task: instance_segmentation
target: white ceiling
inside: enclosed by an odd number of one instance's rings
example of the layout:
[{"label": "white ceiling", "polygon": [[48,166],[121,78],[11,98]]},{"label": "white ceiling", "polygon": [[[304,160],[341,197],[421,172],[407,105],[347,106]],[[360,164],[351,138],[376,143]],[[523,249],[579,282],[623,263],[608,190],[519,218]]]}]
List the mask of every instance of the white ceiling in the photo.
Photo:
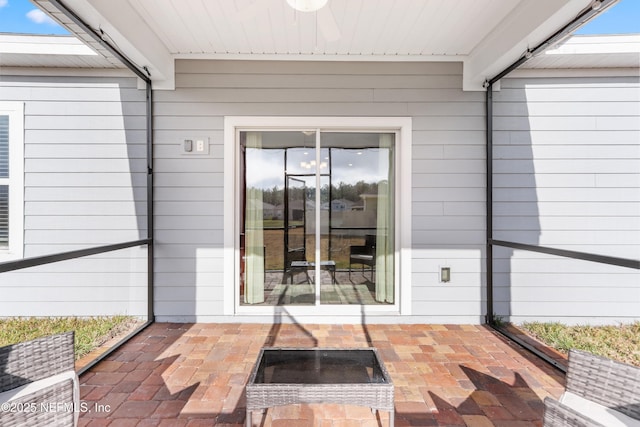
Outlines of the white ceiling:
[{"label": "white ceiling", "polygon": [[[65,0],[65,4],[94,29],[104,33],[104,38],[124,52],[133,62],[150,70],[155,89],[172,89],[174,85],[174,61],[181,58],[383,61],[458,61],[464,64],[464,89],[481,90],[483,81],[494,76],[520,57],[527,49],[540,43],[571,20],[591,4],[593,0],[330,0],[327,6],[316,13],[293,12],[285,0]],[[57,20],[69,19],[47,7]],[[42,6],[48,0],[34,0]]]},{"label": "white ceiling", "polygon": [[253,54],[322,55],[374,55],[378,56],[415,55],[427,56],[438,55],[468,55],[487,34],[488,30],[496,27],[518,4],[520,0],[501,1],[497,0],[331,0],[327,6],[316,13],[295,12],[284,0],[129,0],[132,7],[149,25],[167,47],[170,53],[175,55],[208,54]]}]

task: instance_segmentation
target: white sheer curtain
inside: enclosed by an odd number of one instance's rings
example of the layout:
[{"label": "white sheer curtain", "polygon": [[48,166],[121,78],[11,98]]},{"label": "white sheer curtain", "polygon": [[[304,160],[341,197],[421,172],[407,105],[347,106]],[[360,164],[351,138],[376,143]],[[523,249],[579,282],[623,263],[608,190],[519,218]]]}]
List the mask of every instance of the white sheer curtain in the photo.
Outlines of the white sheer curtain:
[{"label": "white sheer curtain", "polygon": [[393,165],[393,152],[394,134],[380,134],[378,166],[381,170],[388,165],[388,179],[379,181],[378,186],[376,249],[375,299],[379,302],[394,303],[394,296],[394,208],[391,204],[393,200],[393,178],[394,174]]},{"label": "white sheer curtain", "polygon": [[[245,285],[244,302],[249,304],[264,303],[264,281],[265,273],[264,269],[263,200],[263,190],[247,181],[246,186],[245,242]],[[262,137],[261,133],[255,132],[248,132],[246,135],[246,144],[247,152],[252,151],[255,157],[259,157],[261,153],[262,143]]]}]

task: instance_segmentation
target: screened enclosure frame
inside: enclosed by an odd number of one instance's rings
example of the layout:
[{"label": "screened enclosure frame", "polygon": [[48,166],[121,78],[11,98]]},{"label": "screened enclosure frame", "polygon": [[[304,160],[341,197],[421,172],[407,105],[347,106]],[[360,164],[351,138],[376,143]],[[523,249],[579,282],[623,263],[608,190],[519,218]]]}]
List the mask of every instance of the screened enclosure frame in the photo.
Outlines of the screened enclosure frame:
[{"label": "screened enclosure frame", "polygon": [[48,0],[58,9],[103,47],[112,54],[139,78],[144,81],[146,93],[146,114],[145,118],[146,140],[146,171],[147,237],[142,239],[70,251],[0,263],[0,274],[7,272],[20,270],[32,267],[82,258],[93,255],[102,254],[124,249],[145,246],[147,250],[147,314],[144,323],[128,334],[95,359],[91,361],[79,370],[77,374],[82,374],[106,357],[127,341],[153,323],[155,319],[154,312],[154,209],[153,186],[153,92],[150,77],[147,70],[142,71],[101,36],[97,31],[90,27],[62,3],[57,0]]},{"label": "screened enclosure frame", "polygon": [[494,259],[493,252],[494,247],[501,247],[545,254],[569,259],[573,259],[640,270],[640,260],[623,258],[535,245],[517,242],[494,239],[493,216],[493,159],[493,87],[502,79],[532,58],[559,43],[579,27],[596,15],[602,10],[614,4],[618,0],[602,0],[596,9],[592,3],[567,24],[537,46],[529,49],[515,62],[494,77],[485,81],[486,94],[485,98],[486,140],[486,263],[486,311],[485,320],[487,324],[502,334],[560,370],[566,373],[566,367],[504,328],[499,327],[494,310],[493,281],[494,277],[493,266]]}]

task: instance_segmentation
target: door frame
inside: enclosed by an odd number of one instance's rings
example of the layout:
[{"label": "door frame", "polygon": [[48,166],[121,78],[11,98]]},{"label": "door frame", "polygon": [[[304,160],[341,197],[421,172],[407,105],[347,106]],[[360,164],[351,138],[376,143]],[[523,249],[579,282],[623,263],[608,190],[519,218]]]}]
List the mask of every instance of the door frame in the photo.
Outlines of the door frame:
[{"label": "door frame", "polygon": [[[281,117],[256,116],[224,116],[224,242],[223,253],[225,269],[223,276],[223,314],[232,316],[237,315],[272,315],[285,309],[288,314],[296,318],[320,316],[332,316],[333,321],[339,321],[339,315],[354,316],[361,317],[366,314],[375,315],[411,315],[411,195],[412,191],[411,172],[412,121],[410,117]],[[241,158],[239,139],[239,131],[302,131],[309,130],[324,132],[396,132],[396,172],[395,193],[396,197],[395,286],[395,303],[391,305],[323,305],[311,307],[307,306],[252,306],[240,305],[240,297],[238,289],[240,265],[239,238],[240,195],[238,171]]]}]

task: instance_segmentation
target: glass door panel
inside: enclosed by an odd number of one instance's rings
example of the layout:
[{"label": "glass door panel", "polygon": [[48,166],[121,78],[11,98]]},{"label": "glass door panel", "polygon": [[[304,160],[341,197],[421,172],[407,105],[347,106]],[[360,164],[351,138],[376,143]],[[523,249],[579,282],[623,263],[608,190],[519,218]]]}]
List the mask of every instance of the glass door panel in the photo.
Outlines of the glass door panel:
[{"label": "glass door panel", "polygon": [[336,248],[337,248],[335,239],[332,239],[330,233],[330,217],[331,213],[330,204],[330,178],[329,174],[324,174],[320,177],[321,187],[321,206],[319,230],[320,240],[320,258],[319,262],[320,288],[320,300],[322,304],[340,304],[340,299],[337,287],[337,265],[334,257]]},{"label": "glass door panel", "polygon": [[395,291],[394,282],[394,145],[395,134],[365,133],[334,133],[324,132],[321,137],[322,148],[328,152],[327,201],[323,206],[326,211],[322,222],[323,226],[322,235],[327,241],[326,261],[324,265],[328,273],[322,276],[321,304],[360,304],[369,305],[393,303]]},{"label": "glass door panel", "polygon": [[240,305],[315,305],[315,292],[310,269],[314,256],[308,249],[314,247],[314,231],[309,225],[309,217],[314,222],[313,211],[309,209],[309,193],[315,192],[315,182],[309,178],[315,176],[303,164],[305,152],[313,151],[313,147],[307,148],[309,137],[301,132],[240,132],[241,162],[240,189],[241,216],[240,222]]},{"label": "glass door panel", "polygon": [[[304,180],[288,176],[285,189],[286,198],[285,207],[285,246],[288,252],[301,251],[306,252],[306,233],[305,229],[306,225],[306,184]],[[307,258],[304,255],[301,260]]]},{"label": "glass door panel", "polygon": [[289,131],[265,131],[261,132],[240,132],[241,161],[240,276],[240,303],[244,305],[393,304],[395,299],[395,229],[395,193],[395,133],[351,133],[321,132],[317,148],[315,132]]},{"label": "glass door panel", "polygon": [[287,175],[285,191],[285,221],[284,225],[285,231],[284,242],[285,272],[284,277],[285,285],[279,303],[288,305],[295,304],[315,304],[315,288],[313,280],[313,267],[315,238],[312,226],[315,220],[313,205],[308,202],[309,188],[308,183],[310,177],[302,175],[291,176]]}]

